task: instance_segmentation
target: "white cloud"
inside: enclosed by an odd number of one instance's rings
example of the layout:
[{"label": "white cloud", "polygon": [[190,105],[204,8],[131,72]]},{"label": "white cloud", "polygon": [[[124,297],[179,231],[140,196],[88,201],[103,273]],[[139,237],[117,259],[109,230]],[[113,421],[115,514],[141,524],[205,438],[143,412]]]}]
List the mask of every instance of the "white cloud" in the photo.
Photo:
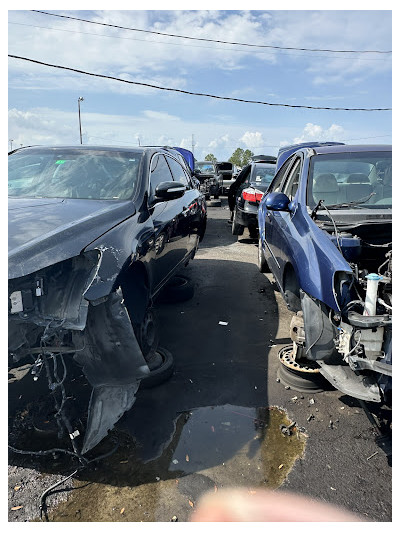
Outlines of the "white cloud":
[{"label": "white cloud", "polygon": [[341,126],[336,124],[332,124],[329,128],[325,129],[321,126],[316,124],[307,123],[303,130],[301,134],[293,139],[293,143],[300,143],[310,141],[338,141],[342,139],[345,132],[344,128]]},{"label": "white cloud", "polygon": [[142,111],[144,116],[152,120],[163,121],[178,121],[181,119],[177,116],[171,115],[167,113],[149,110]]},{"label": "white cloud", "polygon": [[257,131],[258,132],[250,132],[248,131],[241,137],[240,141],[244,143],[246,147],[252,150],[255,149],[259,148],[265,145],[265,141],[264,141],[262,133]]}]

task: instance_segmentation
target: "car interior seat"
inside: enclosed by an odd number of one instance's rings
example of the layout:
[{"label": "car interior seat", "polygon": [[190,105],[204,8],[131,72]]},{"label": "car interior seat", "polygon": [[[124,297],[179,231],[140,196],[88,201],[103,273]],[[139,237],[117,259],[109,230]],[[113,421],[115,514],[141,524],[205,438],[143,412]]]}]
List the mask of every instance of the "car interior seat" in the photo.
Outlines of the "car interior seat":
[{"label": "car interior seat", "polygon": [[362,173],[353,173],[348,176],[346,183],[342,187],[345,193],[345,201],[351,202],[352,201],[356,201],[366,197],[371,193],[373,189],[371,184],[367,175]]},{"label": "car interior seat", "polygon": [[335,177],[334,174],[328,173],[318,175],[313,184],[313,188],[312,193],[315,203],[318,203],[319,200],[323,199],[326,205],[340,203],[339,192],[339,186]]}]

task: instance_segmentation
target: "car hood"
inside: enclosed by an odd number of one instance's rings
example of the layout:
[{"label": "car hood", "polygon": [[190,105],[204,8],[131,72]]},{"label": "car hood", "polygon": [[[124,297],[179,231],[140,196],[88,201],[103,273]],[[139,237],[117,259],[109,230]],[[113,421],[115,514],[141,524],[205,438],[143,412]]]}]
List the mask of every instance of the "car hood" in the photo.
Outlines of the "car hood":
[{"label": "car hood", "polygon": [[45,267],[78,255],[86,246],[123,220],[135,214],[135,207],[131,201],[119,202],[100,200],[66,199],[25,199],[11,198],[9,202],[9,232],[8,236],[9,252],[9,279],[17,278],[29,274]]}]

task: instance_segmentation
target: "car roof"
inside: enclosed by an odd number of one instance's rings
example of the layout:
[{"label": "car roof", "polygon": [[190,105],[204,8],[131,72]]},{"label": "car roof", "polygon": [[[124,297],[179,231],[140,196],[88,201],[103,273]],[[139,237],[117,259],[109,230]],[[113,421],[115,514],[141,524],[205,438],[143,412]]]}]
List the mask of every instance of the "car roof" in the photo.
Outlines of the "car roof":
[{"label": "car roof", "polygon": [[114,145],[79,145],[36,145],[18,148],[14,151],[19,151],[28,149],[43,150],[53,149],[60,150],[77,150],[90,151],[94,150],[105,151],[131,152],[141,153],[153,151],[160,151],[165,150],[166,153],[170,150],[168,148],[159,146],[137,146],[125,147]]},{"label": "car roof", "polygon": [[308,148],[316,154],[346,153],[357,152],[381,152],[392,151],[392,145],[373,144],[369,145],[340,145],[318,146]]}]

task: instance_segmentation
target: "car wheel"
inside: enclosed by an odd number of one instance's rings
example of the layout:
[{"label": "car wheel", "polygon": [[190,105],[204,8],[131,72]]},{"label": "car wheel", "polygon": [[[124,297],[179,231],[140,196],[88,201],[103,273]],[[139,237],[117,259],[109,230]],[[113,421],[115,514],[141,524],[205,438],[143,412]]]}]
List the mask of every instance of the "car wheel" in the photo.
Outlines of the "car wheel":
[{"label": "car wheel", "polygon": [[270,271],[269,270],[268,264],[265,258],[262,248],[261,238],[259,238],[258,243],[258,268],[261,273],[265,273]]},{"label": "car wheel", "polygon": [[146,313],[141,323],[134,326],[134,331],[143,355],[146,361],[152,357],[157,350],[159,341],[159,330],[157,322],[156,317],[152,309],[147,309]]},{"label": "car wheel", "polygon": [[157,355],[161,356],[161,364],[156,368],[150,371],[149,375],[141,380],[140,388],[145,389],[151,388],[159,385],[169,379],[173,372],[174,368],[174,362],[172,354],[164,348],[159,347],[157,350]]},{"label": "car wheel", "polygon": [[234,211],[232,222],[232,235],[242,235],[244,231],[244,226],[239,224],[237,221],[236,208]]},{"label": "car wheel", "polygon": [[159,301],[162,303],[177,303],[186,301],[192,298],[194,294],[194,285],[192,281],[188,278],[184,276],[180,275],[176,275],[169,281],[163,289],[160,294]]},{"label": "car wheel", "polygon": [[306,393],[315,393],[322,392],[329,389],[330,385],[319,371],[319,367],[316,362],[307,360],[295,360],[293,357],[293,344],[282,348],[279,352],[279,356],[280,364],[278,370],[278,376],[282,384],[287,387],[296,391]]}]

